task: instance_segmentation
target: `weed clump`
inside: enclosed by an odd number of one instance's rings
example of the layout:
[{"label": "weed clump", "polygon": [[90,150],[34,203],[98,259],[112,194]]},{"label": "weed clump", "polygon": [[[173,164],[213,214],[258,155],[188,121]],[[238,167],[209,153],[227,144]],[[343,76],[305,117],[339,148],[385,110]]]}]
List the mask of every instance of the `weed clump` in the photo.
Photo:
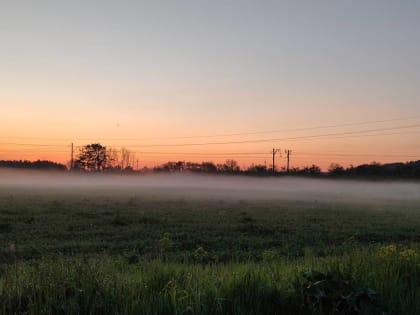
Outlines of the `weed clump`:
[{"label": "weed clump", "polygon": [[351,315],[378,315],[383,314],[381,311],[377,301],[377,293],[373,290],[369,288],[361,288],[355,285],[349,280],[345,280],[338,275],[330,273],[325,274],[320,272],[310,271],[302,274],[303,282],[303,293],[305,306],[314,314],[325,314],[338,315],[342,314]]}]

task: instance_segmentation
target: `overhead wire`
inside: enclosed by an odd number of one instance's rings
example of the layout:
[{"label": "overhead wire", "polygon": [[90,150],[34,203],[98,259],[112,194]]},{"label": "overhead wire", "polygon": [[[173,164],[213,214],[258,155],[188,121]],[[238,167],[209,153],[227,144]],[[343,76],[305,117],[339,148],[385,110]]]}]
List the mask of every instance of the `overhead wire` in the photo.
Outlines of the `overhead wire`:
[{"label": "overhead wire", "polygon": [[358,126],[364,125],[386,123],[391,122],[412,120],[420,118],[420,115],[408,116],[410,117],[395,118],[379,120],[375,120],[356,122],[336,124],[315,126],[310,127],[292,128],[258,131],[248,131],[244,132],[228,133],[209,135],[178,136],[147,137],[142,138],[134,137],[96,137],[74,138],[60,139],[44,137],[20,137],[2,136],[0,139],[27,139],[38,140],[77,141],[98,140],[96,141],[117,140],[121,141],[126,140],[140,141],[147,140],[189,139],[200,138],[207,138],[228,137],[241,136],[265,134],[287,132],[304,131],[322,129],[326,129],[343,127]]},{"label": "overhead wire", "polygon": [[[407,134],[407,132],[403,133],[383,133],[386,131],[410,129],[420,128],[420,124],[411,124],[389,127],[368,129],[352,131],[348,131],[309,135],[296,136],[292,137],[271,138],[229,141],[194,143],[146,144],[128,145],[127,148],[148,147],[179,147],[198,146],[221,145],[234,144],[257,143],[284,141],[289,141],[331,139],[380,136]],[[150,157],[164,155],[178,156],[182,155],[197,156],[208,156],[222,158],[226,157],[245,158],[266,158],[258,155],[270,156],[271,152],[174,152],[149,151],[130,151],[130,153],[144,155]],[[17,152],[31,154],[33,150],[42,153],[67,153],[68,151],[60,148],[70,148],[71,145],[45,144],[10,142],[5,142],[0,144],[18,147],[25,147],[25,149],[15,150],[8,148],[8,150],[0,150],[3,153]],[[347,157],[378,157],[382,158],[413,157],[417,157],[416,153],[404,154],[370,154],[318,153],[314,152],[310,153],[300,152],[294,152],[295,157],[308,155],[321,157],[324,156],[334,156],[342,158]],[[404,119],[389,119],[387,120],[375,121],[317,127],[290,129],[295,131],[338,127],[371,123],[378,123],[402,120]],[[244,135],[269,133],[266,131],[261,132],[229,134],[232,135]],[[75,150],[84,146],[74,146]],[[217,137],[222,135],[213,135]],[[198,135],[196,138],[202,137]]]},{"label": "overhead wire", "polygon": [[411,124],[413,125],[408,125],[393,127],[384,128],[368,129],[363,130],[359,131],[353,131],[332,133],[312,135],[306,136],[284,137],[280,138],[273,138],[250,140],[228,141],[212,142],[194,143],[156,144],[130,145],[130,147],[178,147],[197,146],[220,145],[235,144],[258,143],[293,140],[323,138],[327,137],[345,135],[362,135],[366,133],[369,134],[373,132],[377,132],[386,131],[408,129],[416,128],[420,127],[420,124]]}]

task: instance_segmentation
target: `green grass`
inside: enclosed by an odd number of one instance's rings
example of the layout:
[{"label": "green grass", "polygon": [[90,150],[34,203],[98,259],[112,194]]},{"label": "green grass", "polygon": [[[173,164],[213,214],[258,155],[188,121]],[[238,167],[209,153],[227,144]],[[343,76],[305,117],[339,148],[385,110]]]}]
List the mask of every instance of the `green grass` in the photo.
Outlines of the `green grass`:
[{"label": "green grass", "polygon": [[[380,202],[274,201],[240,201],[163,198],[121,192],[118,196],[102,192],[75,192],[71,194],[57,191],[48,193],[20,192],[11,194],[3,191],[0,195],[0,314],[270,314],[312,314],[315,308],[309,302],[308,280],[301,274],[306,270],[323,272],[328,286],[340,285],[355,291],[368,288],[376,291],[378,307],[387,314],[420,314],[420,257],[404,249],[411,248],[417,251],[420,235],[420,204],[416,202]],[[398,250],[380,249],[390,244],[398,244]],[[323,303],[323,314],[329,314],[328,309]]]},{"label": "green grass", "polygon": [[[378,293],[377,301],[378,309],[389,314],[418,314],[420,307],[420,292],[418,285],[420,274],[420,260],[418,256],[405,257],[402,251],[384,255],[377,249],[373,251],[363,251],[355,250],[340,258],[334,257],[315,259],[310,258],[291,260],[280,259],[272,261],[202,265],[165,262],[159,260],[147,261],[142,260],[134,264],[128,264],[126,260],[109,256],[85,258],[69,258],[63,257],[3,266],[0,284],[0,294],[3,314],[23,313],[38,314],[237,314],[311,314],[312,310],[306,301],[305,289],[307,285],[302,275],[304,271],[315,270],[338,279],[352,283],[361,288],[371,288]],[[16,267],[19,273],[16,278]]]},{"label": "green grass", "polygon": [[[18,244],[20,259],[40,258],[53,254],[73,255],[82,253],[93,254],[135,254],[152,259],[160,258],[162,254],[174,261],[189,261],[197,247],[203,247],[209,254],[209,258],[217,262],[259,260],[265,250],[274,249],[284,256],[301,258],[308,249],[314,251],[318,256],[341,254],[348,244],[362,245],[416,242],[420,240],[420,203],[374,203],[370,204],[284,201],[254,201],[192,200],[145,198],[130,196],[114,197],[107,195],[71,195],[55,194],[0,196],[0,243],[3,249],[13,242]],[[169,240],[163,249],[160,241],[165,238]]]}]

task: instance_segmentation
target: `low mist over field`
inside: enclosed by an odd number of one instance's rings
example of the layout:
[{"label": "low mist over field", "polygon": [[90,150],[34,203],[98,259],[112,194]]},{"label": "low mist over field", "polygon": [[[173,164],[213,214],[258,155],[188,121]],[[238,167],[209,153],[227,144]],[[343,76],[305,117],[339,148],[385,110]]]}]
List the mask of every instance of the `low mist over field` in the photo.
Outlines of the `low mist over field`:
[{"label": "low mist over field", "polygon": [[127,195],[160,198],[188,198],[211,199],[215,198],[232,199],[261,199],[326,200],[330,199],[348,201],[371,200],[420,200],[420,183],[412,182],[363,181],[349,180],[314,179],[291,177],[263,178],[239,176],[226,176],[186,174],[144,175],[131,175],[133,176],[94,174],[59,174],[51,172],[23,171],[1,170],[0,175],[0,190],[2,194],[11,194],[30,191],[37,192],[53,192],[95,194],[107,193],[107,197],[115,197]]}]

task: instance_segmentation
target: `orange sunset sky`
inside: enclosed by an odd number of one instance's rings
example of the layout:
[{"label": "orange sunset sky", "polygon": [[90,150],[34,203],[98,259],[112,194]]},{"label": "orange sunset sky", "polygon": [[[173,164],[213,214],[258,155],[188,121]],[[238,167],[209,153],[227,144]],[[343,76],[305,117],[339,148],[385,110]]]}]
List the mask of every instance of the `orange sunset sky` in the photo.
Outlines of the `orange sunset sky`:
[{"label": "orange sunset sky", "polygon": [[[118,1],[11,1],[0,4],[0,159],[46,159],[66,163],[70,160],[70,143],[78,147],[95,141],[117,149],[124,147],[133,152],[141,167],[177,160],[222,162],[234,158],[244,168],[254,163],[271,165],[271,148],[291,149],[291,167],[316,164],[325,169],[333,162],[347,166],[351,164],[420,160],[420,4],[413,2],[379,1],[288,1]],[[285,166],[284,154],[277,159],[277,167]]]}]

